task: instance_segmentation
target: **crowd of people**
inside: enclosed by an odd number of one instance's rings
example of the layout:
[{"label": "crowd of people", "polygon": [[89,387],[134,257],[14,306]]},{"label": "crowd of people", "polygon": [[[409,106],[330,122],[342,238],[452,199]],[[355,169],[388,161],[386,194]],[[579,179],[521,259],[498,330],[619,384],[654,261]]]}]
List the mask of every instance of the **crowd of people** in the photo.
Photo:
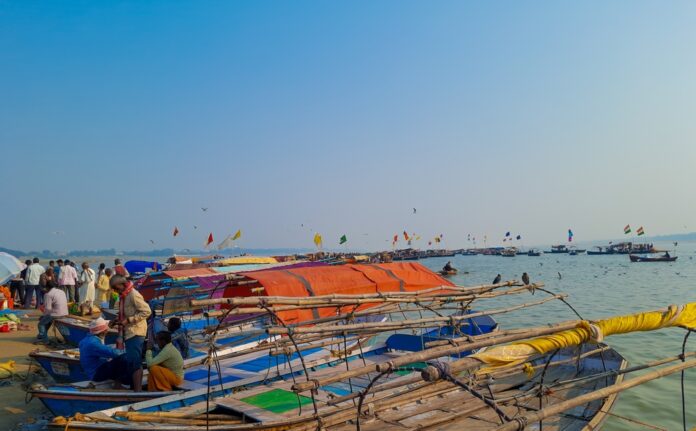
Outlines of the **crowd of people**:
[{"label": "crowd of people", "polygon": [[[70,303],[91,306],[97,304],[103,307],[118,307],[118,318],[108,321],[100,317],[90,322],[88,335],[79,343],[80,365],[93,382],[113,381],[115,389],[126,385],[135,391],[141,391],[143,384],[143,360],[147,365],[149,373],[147,384],[148,391],[171,391],[183,382],[183,360],[189,356],[188,334],[178,318],[172,316],[167,323],[167,330],[158,332],[148,340],[148,321],[153,314],[149,305],[128,278],[128,272],[117,258],[113,268],[107,268],[102,262],[96,273],[87,262],[81,264],[79,274],[74,262],[67,260],[50,261],[47,267],[42,266],[38,257],[26,262],[28,267],[10,283],[11,295],[16,304],[26,309],[35,308],[42,311],[38,324],[37,344],[48,344],[48,332],[55,319],[68,316]],[[117,328],[120,335],[115,346],[105,345],[106,334],[113,328]]]}]

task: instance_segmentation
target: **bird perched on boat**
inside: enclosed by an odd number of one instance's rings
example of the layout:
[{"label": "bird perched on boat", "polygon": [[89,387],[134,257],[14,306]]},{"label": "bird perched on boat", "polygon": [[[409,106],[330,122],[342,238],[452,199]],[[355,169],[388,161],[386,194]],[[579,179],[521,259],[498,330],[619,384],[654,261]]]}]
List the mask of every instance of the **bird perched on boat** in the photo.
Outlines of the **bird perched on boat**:
[{"label": "bird perched on boat", "polygon": [[528,275],[525,271],[522,276],[522,280],[524,284],[525,285],[529,285],[530,283],[529,275]]},{"label": "bird perched on boat", "polygon": [[502,278],[501,274],[498,274],[493,281],[492,285],[493,284],[497,284],[500,283],[500,282]]}]

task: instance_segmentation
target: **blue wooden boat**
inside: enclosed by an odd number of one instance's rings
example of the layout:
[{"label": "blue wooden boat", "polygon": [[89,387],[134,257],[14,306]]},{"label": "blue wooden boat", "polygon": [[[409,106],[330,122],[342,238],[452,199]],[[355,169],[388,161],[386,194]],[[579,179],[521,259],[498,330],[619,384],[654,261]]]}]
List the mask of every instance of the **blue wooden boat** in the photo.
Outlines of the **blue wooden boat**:
[{"label": "blue wooden boat", "polygon": [[[60,318],[54,320],[53,324],[57,330],[65,340],[66,344],[77,346],[82,339],[89,333],[89,321],[92,319],[69,316]],[[112,328],[106,335],[105,344],[115,344],[118,336],[118,331]]]},{"label": "blue wooden boat", "polygon": [[[168,411],[174,408],[190,405],[203,400],[209,395],[216,397],[229,394],[242,387],[250,387],[279,379],[289,379],[302,373],[302,364],[297,353],[290,355],[272,355],[267,351],[246,353],[242,350],[225,357],[230,352],[219,352],[219,374],[214,366],[211,372],[206,364],[199,364],[186,369],[181,390],[173,392],[144,392],[138,393],[128,390],[112,390],[110,382],[93,383],[87,381],[70,385],[56,385],[32,388],[29,392],[33,398],[38,398],[56,416],[71,416],[75,414],[115,408],[126,404],[147,402],[147,411]],[[348,343],[349,361],[359,359],[364,360],[373,355],[382,355],[392,351],[421,351],[427,342],[442,339],[462,336],[462,334],[479,335],[498,330],[495,320],[488,316],[479,316],[471,319],[462,320],[456,328],[434,328],[424,331],[421,335],[403,334],[393,334],[384,342],[372,346],[356,342]],[[313,347],[310,343],[305,345],[302,356],[307,367],[313,369],[335,366],[345,361],[329,347]],[[354,349],[358,344],[361,349]]]}]

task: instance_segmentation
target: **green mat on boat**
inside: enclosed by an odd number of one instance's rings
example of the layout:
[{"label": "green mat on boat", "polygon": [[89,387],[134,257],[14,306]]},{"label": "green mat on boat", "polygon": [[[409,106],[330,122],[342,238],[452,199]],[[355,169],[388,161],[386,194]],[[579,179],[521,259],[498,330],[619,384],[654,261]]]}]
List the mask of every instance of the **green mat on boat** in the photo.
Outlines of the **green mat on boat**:
[{"label": "green mat on boat", "polygon": [[408,374],[412,372],[411,370],[413,369],[418,370],[422,370],[428,365],[424,362],[416,362],[414,363],[408,364],[404,366],[398,368],[402,368],[399,370],[394,372],[394,374],[401,376]]},{"label": "green mat on boat", "polygon": [[300,405],[304,405],[312,402],[311,398],[303,396],[299,396],[292,392],[280,389],[275,389],[255,395],[240,399],[243,402],[269,411],[275,413],[281,413],[298,408]]}]

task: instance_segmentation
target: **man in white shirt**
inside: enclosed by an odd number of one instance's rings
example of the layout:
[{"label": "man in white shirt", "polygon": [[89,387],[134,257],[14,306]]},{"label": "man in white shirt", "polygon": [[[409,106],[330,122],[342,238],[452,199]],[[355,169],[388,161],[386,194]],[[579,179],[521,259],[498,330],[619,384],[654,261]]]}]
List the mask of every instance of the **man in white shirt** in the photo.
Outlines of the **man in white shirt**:
[{"label": "man in white shirt", "polygon": [[59,282],[60,287],[66,294],[66,296],[70,302],[76,301],[75,288],[76,282],[78,277],[75,268],[70,265],[70,261],[66,260],[60,271]]},{"label": "man in white shirt", "polygon": [[35,308],[37,308],[41,305],[40,302],[41,295],[40,294],[40,281],[41,275],[45,272],[45,268],[39,264],[39,259],[35,257],[32,264],[27,269],[26,276],[25,299],[24,308],[31,308],[31,304],[35,291],[36,293],[36,304]]},{"label": "man in white shirt", "polygon": [[49,281],[46,287],[46,292],[44,296],[43,314],[39,320],[38,327],[37,343],[44,343],[48,342],[48,330],[53,322],[54,319],[68,315],[67,299],[65,293],[57,287],[53,281]]},{"label": "man in white shirt", "polygon": [[96,276],[94,270],[92,270],[87,262],[82,262],[82,272],[79,279],[80,283],[79,294],[80,302],[84,304],[85,303],[91,307],[94,302],[95,298],[95,282]]}]

